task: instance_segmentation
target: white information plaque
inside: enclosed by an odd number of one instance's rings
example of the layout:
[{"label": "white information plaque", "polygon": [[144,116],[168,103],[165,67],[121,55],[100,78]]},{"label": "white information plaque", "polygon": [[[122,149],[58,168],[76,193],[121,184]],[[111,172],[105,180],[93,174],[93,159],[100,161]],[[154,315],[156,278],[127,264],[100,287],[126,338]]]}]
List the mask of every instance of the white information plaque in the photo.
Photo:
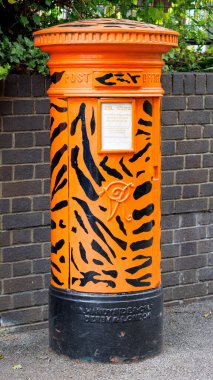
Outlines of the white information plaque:
[{"label": "white information plaque", "polygon": [[133,150],[132,143],[132,102],[102,102],[101,105],[101,150],[112,150],[114,151],[119,150]]}]

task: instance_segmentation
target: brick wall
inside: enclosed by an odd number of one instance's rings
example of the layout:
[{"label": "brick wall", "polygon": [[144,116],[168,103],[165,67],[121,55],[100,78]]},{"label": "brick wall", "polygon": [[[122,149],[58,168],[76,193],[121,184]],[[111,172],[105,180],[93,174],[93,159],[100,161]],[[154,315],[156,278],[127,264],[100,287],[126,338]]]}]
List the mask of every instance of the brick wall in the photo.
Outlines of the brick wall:
[{"label": "brick wall", "polygon": [[[0,287],[2,295],[0,297],[1,326],[17,326],[30,324],[41,326],[47,318],[47,310],[49,275],[49,256],[50,250],[49,231],[49,103],[46,96],[49,80],[39,76],[10,75],[4,83],[0,81],[0,123],[2,131],[0,141],[2,165],[0,169],[1,191],[2,196],[0,200],[1,222]],[[162,181],[162,251],[163,257],[162,266],[165,302],[170,303],[199,299],[209,297],[213,294],[213,176],[213,130],[212,119],[213,97],[213,74],[176,73],[163,75],[162,80],[165,93],[162,104],[162,162],[163,168]]]}]

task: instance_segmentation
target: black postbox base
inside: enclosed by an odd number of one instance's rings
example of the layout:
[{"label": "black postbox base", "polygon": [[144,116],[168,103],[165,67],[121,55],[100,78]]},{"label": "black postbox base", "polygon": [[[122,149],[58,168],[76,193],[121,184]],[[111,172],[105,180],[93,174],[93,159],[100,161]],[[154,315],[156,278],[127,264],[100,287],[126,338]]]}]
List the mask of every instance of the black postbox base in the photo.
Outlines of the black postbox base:
[{"label": "black postbox base", "polygon": [[162,295],[162,288],[141,292],[110,295],[74,292],[66,290],[60,290],[50,286],[50,305],[49,317],[50,339],[50,347],[58,353],[68,355],[70,358],[90,361],[119,363],[122,362],[129,362],[141,360],[155,355],[160,353],[162,348],[162,312],[163,308]]}]

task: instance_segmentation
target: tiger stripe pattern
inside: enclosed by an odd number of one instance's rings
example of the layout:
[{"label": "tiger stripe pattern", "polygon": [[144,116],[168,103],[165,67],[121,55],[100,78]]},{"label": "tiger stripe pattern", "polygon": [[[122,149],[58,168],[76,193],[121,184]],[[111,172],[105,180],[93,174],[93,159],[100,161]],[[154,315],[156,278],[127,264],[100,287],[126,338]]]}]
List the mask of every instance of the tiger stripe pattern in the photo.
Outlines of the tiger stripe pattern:
[{"label": "tiger stripe pattern", "polygon": [[[69,232],[69,260],[70,266],[69,273],[70,289],[81,292],[112,293],[132,292],[155,288],[160,285],[160,210],[159,206],[160,190],[160,179],[155,177],[153,163],[158,161],[158,174],[160,171],[160,147],[153,143],[156,135],[160,135],[156,121],[159,116],[157,106],[155,110],[155,99],[136,99],[134,134],[135,142],[134,152],[124,153],[120,152],[106,153],[98,152],[97,146],[98,136],[98,103],[96,98],[68,100],[68,153],[64,151],[64,145],[60,144],[64,155],[69,155]],[[61,165],[59,170],[63,170]]]},{"label": "tiger stripe pattern", "polygon": [[50,113],[51,117],[50,130],[50,137],[51,147],[50,151],[51,171],[51,183],[50,187],[51,193],[51,272],[52,276],[51,280],[51,284],[57,287],[69,288],[70,284],[70,276],[69,272],[70,268],[69,263],[69,239],[68,200],[68,168],[68,137],[67,100],[62,98],[51,98],[50,103]]}]

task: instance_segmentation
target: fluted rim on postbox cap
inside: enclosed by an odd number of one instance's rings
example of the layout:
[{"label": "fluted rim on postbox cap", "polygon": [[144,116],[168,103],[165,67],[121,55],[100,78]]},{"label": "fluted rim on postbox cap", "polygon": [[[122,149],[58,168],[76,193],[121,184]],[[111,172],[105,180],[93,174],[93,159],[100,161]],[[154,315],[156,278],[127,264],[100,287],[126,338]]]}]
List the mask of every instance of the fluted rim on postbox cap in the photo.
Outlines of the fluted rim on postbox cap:
[{"label": "fluted rim on postbox cap", "polygon": [[136,21],[121,19],[99,18],[101,19],[93,19],[76,21],[58,25],[34,32],[35,46],[41,47],[45,45],[90,44],[123,44],[159,45],[163,46],[174,47],[178,46],[178,32],[159,26]]}]

